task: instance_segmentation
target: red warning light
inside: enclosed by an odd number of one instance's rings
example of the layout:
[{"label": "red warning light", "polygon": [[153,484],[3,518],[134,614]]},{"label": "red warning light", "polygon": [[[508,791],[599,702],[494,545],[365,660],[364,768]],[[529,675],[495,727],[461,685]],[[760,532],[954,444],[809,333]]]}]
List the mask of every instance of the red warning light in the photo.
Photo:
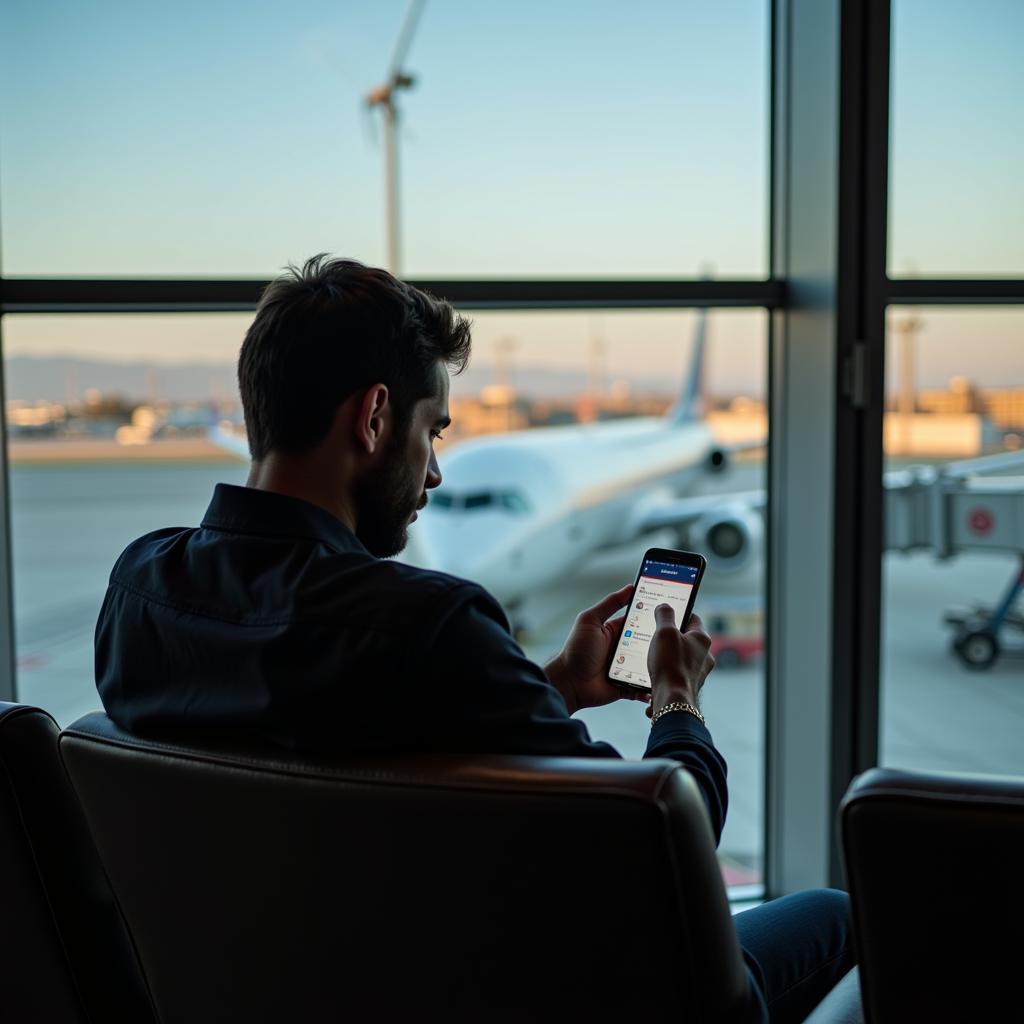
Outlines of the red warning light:
[{"label": "red warning light", "polygon": [[984,536],[990,534],[994,528],[995,522],[993,514],[988,508],[982,507],[976,507],[969,512],[968,519],[969,528],[974,535]]}]

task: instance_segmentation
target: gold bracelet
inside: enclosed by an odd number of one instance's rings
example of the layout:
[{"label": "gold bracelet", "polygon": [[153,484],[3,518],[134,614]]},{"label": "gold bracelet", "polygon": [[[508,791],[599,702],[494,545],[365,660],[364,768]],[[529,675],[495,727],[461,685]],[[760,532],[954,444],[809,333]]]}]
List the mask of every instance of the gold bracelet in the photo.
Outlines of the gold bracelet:
[{"label": "gold bracelet", "polygon": [[679,702],[672,702],[667,704],[657,712],[652,715],[651,722],[652,728],[661,717],[670,712],[679,711],[683,711],[693,715],[704,725],[706,726],[705,718],[696,707],[689,703]]}]

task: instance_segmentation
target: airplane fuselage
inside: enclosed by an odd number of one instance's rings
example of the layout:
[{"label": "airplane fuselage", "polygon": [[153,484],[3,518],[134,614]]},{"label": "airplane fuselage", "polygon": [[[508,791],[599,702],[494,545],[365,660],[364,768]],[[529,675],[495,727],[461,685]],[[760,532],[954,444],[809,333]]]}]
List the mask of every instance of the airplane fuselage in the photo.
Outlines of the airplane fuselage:
[{"label": "airplane fuselage", "polygon": [[645,499],[685,490],[701,472],[714,445],[709,429],[702,422],[673,425],[658,417],[571,427],[545,428],[522,433],[473,439],[457,446],[440,462],[444,481],[411,530],[407,560],[478,581],[508,607],[553,582],[593,551],[628,539],[636,533],[635,523]]}]

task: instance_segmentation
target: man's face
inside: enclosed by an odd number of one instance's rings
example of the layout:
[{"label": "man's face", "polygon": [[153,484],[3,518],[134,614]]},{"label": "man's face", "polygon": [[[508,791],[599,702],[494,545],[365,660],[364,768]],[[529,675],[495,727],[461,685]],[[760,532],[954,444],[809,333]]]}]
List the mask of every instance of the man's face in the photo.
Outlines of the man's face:
[{"label": "man's face", "polygon": [[406,546],[408,525],[427,501],[426,491],[440,485],[441,475],[433,450],[433,442],[450,423],[448,408],[449,376],[444,366],[439,362],[435,367],[435,387],[432,395],[415,403],[406,435],[392,434],[377,469],[365,476],[356,492],[357,536],[369,551],[377,557],[389,557],[400,552]]}]

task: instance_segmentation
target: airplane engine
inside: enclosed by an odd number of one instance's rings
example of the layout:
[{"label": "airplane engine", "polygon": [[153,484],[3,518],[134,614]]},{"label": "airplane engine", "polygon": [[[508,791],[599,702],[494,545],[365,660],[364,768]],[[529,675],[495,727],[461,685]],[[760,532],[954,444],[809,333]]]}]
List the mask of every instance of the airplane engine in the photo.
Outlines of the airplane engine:
[{"label": "airplane engine", "polygon": [[729,462],[728,454],[724,450],[715,448],[711,450],[707,455],[705,459],[705,468],[708,473],[719,473],[728,468]]},{"label": "airplane engine", "polygon": [[721,573],[736,573],[748,567],[760,554],[763,548],[764,528],[762,517],[748,508],[740,506],[727,506],[708,513],[695,522],[688,535],[694,550],[703,553],[708,561],[709,569]]}]

